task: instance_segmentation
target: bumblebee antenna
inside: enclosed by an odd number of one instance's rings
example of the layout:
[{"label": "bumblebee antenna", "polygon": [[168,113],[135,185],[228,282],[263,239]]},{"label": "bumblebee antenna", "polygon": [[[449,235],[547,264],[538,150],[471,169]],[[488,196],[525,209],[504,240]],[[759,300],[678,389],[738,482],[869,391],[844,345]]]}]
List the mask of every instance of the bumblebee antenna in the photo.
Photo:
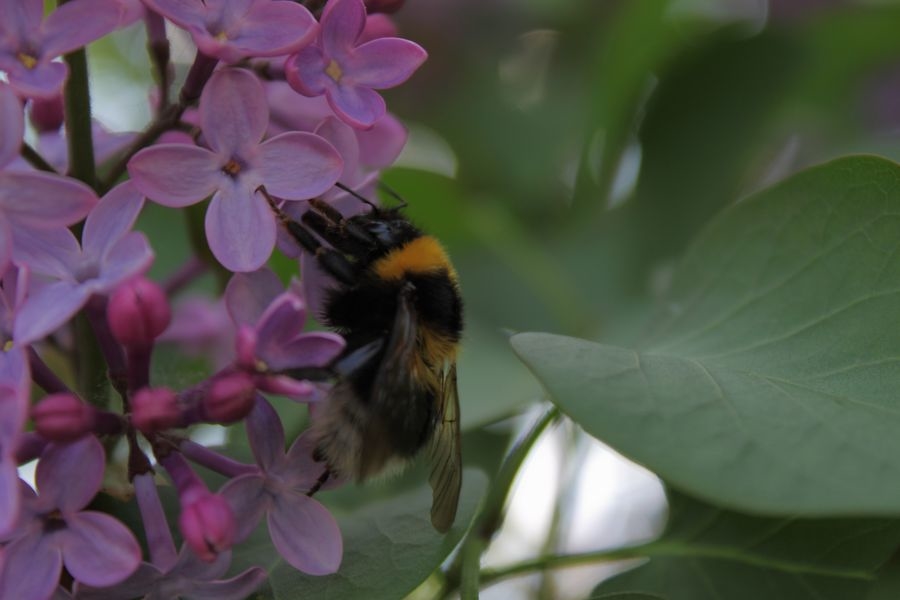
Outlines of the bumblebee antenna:
[{"label": "bumblebee antenna", "polygon": [[378,211],[380,209],[374,203],[369,200],[347,186],[339,182],[335,182],[335,186],[351,195],[362,202],[370,206],[374,211]]},{"label": "bumblebee antenna", "polygon": [[378,184],[381,189],[400,203],[400,205],[395,208],[401,209],[405,208],[409,203],[399,195],[399,193],[385,183],[383,181],[379,180]]}]

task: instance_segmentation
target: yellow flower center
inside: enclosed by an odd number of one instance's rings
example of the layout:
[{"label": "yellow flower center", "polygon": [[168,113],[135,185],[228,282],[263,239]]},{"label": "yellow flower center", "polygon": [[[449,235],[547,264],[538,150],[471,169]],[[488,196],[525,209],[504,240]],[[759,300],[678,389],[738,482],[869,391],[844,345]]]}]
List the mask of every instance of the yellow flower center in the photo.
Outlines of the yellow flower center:
[{"label": "yellow flower center", "polygon": [[225,42],[229,39],[225,31],[221,31],[214,36],[214,37],[217,41],[221,42]]},{"label": "yellow flower center", "polygon": [[14,344],[13,340],[9,339],[11,340],[6,341],[2,348],[3,352],[7,352],[11,350],[13,348]]},{"label": "yellow flower center", "polygon": [[20,51],[17,55],[17,59],[28,69],[33,69],[36,65],[38,61],[37,58],[29,54]]},{"label": "yellow flower center", "polygon": [[332,59],[326,68],[324,72],[336,82],[340,81],[343,73],[341,68],[336,61]]},{"label": "yellow flower center", "polygon": [[229,175],[233,177],[238,175],[241,170],[240,164],[235,160],[231,159],[224,166],[222,170]]}]

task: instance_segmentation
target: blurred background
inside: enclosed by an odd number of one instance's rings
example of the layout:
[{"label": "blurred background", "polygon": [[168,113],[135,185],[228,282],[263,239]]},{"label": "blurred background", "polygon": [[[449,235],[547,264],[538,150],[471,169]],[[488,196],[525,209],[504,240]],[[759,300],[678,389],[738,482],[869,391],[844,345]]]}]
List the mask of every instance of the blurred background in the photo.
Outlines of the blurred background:
[{"label": "blurred background", "polygon": [[[406,85],[385,93],[389,108],[411,129],[407,148],[384,179],[408,201],[411,218],[444,241],[459,271],[466,303],[467,331],[459,369],[466,463],[495,470],[511,440],[539,414],[544,393],[506,344],[510,331],[550,331],[613,343],[640,340],[645,310],[665,293],[672,269],[691,238],[721,209],[802,168],[850,153],[873,153],[900,159],[900,2],[875,0],[409,0],[395,16],[402,35],[425,46],[431,58]],[[543,436],[516,483],[507,521],[485,557],[486,566],[497,566],[549,552],[564,553],[614,547],[652,538],[666,522],[664,489],[655,477],[563,422]],[[96,117],[111,131],[136,131],[148,122],[152,80],[147,66],[143,28],[134,26],[94,45],[89,52]],[[498,583],[485,591],[485,598],[580,598],[620,566],[571,569]],[[153,274],[168,274],[189,251],[182,237],[167,239],[166,210],[151,206],[142,222],[160,255]],[[172,28],[174,59],[181,77],[194,56],[189,41]]]}]

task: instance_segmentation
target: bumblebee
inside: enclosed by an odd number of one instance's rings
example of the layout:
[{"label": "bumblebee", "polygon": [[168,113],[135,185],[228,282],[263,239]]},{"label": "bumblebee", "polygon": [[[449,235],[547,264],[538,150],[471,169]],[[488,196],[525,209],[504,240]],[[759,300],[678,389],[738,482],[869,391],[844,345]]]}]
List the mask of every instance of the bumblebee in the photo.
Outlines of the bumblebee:
[{"label": "bumblebee", "polygon": [[431,521],[435,529],[445,533],[454,522],[461,486],[461,458],[456,356],[463,328],[463,306],[456,273],[440,243],[414,226],[401,212],[405,205],[384,209],[340,186],[368,205],[368,211],[348,218],[322,200],[314,199],[298,223],[279,209],[276,199],[260,188],[286,230],[338,284],[326,294],[322,318],[325,324],[345,337],[347,347],[328,369],[335,381],[328,398],[312,421],[316,459],[326,464],[326,472],[310,494],[314,493],[331,476],[351,477],[360,482],[408,461],[427,447],[431,462],[429,481],[433,491]]}]

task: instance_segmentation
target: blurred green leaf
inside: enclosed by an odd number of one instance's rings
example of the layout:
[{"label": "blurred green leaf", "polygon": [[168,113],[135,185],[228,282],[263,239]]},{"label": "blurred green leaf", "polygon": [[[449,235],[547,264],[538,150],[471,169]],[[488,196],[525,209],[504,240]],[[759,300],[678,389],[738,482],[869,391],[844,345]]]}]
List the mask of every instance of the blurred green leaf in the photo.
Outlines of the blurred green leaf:
[{"label": "blurred green leaf", "polygon": [[526,333],[512,337],[513,346],[565,412],[589,432],[680,488],[729,507],[753,511],[816,515],[857,514],[897,514],[900,501],[900,415],[897,325],[900,321],[900,262],[895,261],[900,233],[900,167],[876,157],[850,157],[809,170],[724,212],[697,240],[676,273],[674,285],[644,343],[634,350],[548,334]]},{"label": "blurred green leaf", "polygon": [[900,539],[900,521],[882,520],[817,520],[790,518],[770,519],[739,514],[704,504],[680,494],[670,494],[670,522],[662,538],[650,544],[648,563],[601,584],[594,592],[594,597],[603,592],[640,590],[644,592],[665,594],[666,600],[858,600],[864,597],[877,568],[893,551]]},{"label": "blurred green leaf", "polygon": [[587,600],[668,600],[666,597],[654,594],[650,594],[641,592],[614,592],[612,593],[596,593],[591,595]]},{"label": "blurred green leaf", "polygon": [[401,598],[413,590],[440,565],[462,536],[486,487],[486,477],[478,472],[466,471],[456,524],[446,536],[436,533],[430,524],[431,490],[426,488],[338,518],[344,538],[344,555],[341,567],[337,574],[321,577],[307,576],[278,561],[271,566],[270,581],[276,599],[307,597],[325,600],[332,598],[341,600],[383,598]]}]

